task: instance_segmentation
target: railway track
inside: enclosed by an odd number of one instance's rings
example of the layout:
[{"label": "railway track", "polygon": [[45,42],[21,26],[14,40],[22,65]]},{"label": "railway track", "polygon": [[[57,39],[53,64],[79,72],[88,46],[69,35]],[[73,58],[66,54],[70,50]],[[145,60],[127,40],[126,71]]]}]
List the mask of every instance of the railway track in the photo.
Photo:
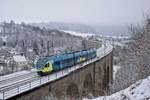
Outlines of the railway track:
[{"label": "railway track", "polygon": [[17,75],[13,76],[14,77],[10,77],[4,80],[0,80],[0,88],[7,85],[11,84],[20,80],[25,79],[31,76],[32,77],[38,76],[36,72],[30,72],[28,73],[23,74],[19,75],[21,74]]},{"label": "railway track", "polygon": [[22,75],[30,73],[30,71],[19,71],[21,72],[16,72],[11,74],[5,75],[0,77],[0,82],[6,80],[10,78],[16,77]]},{"label": "railway track", "polygon": [[10,90],[16,87],[23,85],[32,81],[38,80],[39,77],[37,76],[38,77],[34,77],[30,76],[32,77],[28,77],[24,79],[13,82],[10,84],[2,85],[4,86],[0,87],[0,92],[4,92],[8,90]]}]

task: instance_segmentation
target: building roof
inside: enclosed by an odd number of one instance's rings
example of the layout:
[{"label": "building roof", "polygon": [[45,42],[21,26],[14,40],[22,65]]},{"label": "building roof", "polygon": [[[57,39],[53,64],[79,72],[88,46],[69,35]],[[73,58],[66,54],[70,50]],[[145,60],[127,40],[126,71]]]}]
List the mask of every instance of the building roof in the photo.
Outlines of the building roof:
[{"label": "building roof", "polygon": [[19,62],[23,62],[27,61],[25,57],[25,56],[18,55],[14,55],[13,57],[14,61]]}]

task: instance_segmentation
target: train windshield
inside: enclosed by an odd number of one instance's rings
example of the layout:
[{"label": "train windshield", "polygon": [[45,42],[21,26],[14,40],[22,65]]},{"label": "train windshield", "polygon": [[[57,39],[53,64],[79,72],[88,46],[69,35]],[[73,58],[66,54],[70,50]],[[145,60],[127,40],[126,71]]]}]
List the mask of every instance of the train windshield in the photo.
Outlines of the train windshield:
[{"label": "train windshield", "polygon": [[36,68],[39,69],[40,69],[44,67],[44,65],[45,59],[40,59],[37,61]]},{"label": "train windshield", "polygon": [[42,58],[38,60],[36,65],[36,69],[40,69],[44,68],[46,63],[52,59],[49,57],[44,57],[46,58]]}]

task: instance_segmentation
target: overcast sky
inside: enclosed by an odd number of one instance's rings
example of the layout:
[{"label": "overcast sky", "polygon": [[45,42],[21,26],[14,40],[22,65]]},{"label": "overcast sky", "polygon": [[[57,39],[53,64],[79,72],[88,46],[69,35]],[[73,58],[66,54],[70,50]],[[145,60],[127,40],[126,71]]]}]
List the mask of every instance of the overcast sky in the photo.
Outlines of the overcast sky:
[{"label": "overcast sky", "polygon": [[29,22],[40,22],[44,21],[45,22],[49,21],[66,22],[72,22],[90,24],[95,24],[116,25],[132,23],[136,23],[142,19],[142,13],[145,12],[150,12],[150,0],[0,0],[0,21],[4,21],[4,20],[8,21],[12,19],[13,20],[17,22],[22,22],[20,21]]}]

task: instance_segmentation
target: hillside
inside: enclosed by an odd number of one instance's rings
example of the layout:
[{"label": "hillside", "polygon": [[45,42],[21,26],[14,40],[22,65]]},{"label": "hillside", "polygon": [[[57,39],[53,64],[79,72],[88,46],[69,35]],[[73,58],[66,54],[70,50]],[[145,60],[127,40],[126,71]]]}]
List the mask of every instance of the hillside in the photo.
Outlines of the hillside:
[{"label": "hillside", "polygon": [[56,29],[48,29],[37,27],[23,23],[21,24],[16,24],[12,21],[11,23],[7,23],[5,22],[0,24],[0,48],[11,48],[17,52],[20,53],[24,53],[26,57],[33,60],[35,56],[35,55],[40,56],[50,55],[58,51],[60,52],[66,49],[69,50],[80,49],[81,47],[81,42],[83,38],[78,36],[71,35],[71,34],[60,31]]},{"label": "hillside", "polygon": [[[104,96],[93,99],[91,99],[92,100],[150,100],[150,76],[146,78],[138,81],[129,87],[125,89],[113,94],[109,96]],[[86,100],[90,100],[90,99],[83,99]]]},{"label": "hillside", "polygon": [[41,27],[41,28],[44,27],[48,29],[54,29],[63,30],[72,31],[86,33],[96,33],[95,29],[87,25],[83,24],[77,24],[71,23],[57,22],[50,22],[44,23],[46,22],[42,22],[40,23],[31,23],[31,25]]}]

